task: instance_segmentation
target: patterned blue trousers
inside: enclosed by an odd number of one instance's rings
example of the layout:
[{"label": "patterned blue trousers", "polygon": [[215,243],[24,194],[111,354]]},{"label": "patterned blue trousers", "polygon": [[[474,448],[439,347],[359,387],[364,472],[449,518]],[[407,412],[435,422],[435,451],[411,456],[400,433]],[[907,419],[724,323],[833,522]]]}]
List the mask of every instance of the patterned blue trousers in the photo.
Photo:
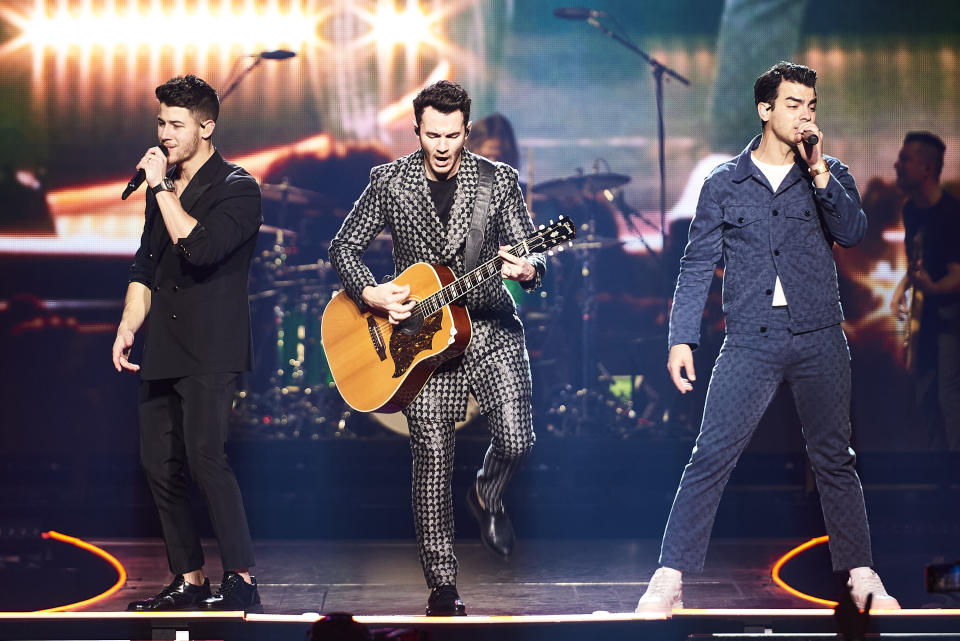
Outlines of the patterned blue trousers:
[{"label": "patterned blue trousers", "polygon": [[817,482],[834,571],[840,571],[855,567],[872,565],[870,537],[861,485],[855,469],[855,454],[850,445],[851,428],[849,420],[851,385],[849,350],[840,324],[803,334],[791,334],[786,308],[774,308],[772,321],[761,335],[728,334],[717,359],[707,393],[701,429],[677,491],[662,541],[660,564],[682,571],[701,572],[719,501],[731,473],[778,388],[785,383],[790,387],[801,422],[807,450]]}]

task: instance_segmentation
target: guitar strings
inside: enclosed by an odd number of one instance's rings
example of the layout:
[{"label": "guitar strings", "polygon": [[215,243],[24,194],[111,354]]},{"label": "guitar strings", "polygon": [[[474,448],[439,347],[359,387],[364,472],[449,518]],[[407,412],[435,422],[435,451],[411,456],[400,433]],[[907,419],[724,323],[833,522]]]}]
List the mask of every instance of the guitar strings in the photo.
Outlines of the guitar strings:
[{"label": "guitar strings", "polygon": [[[475,274],[484,270],[496,263],[497,272],[502,265],[502,259],[497,256],[457,279],[430,295],[420,300],[414,307],[409,318],[419,317],[424,318],[424,303],[439,296],[460,282],[466,280]],[[546,248],[546,239],[542,233],[549,229],[541,230],[533,237],[526,241],[527,249],[527,254],[534,253],[541,248]],[[520,250],[525,244],[521,242],[506,251],[512,255],[520,257]],[[389,319],[382,321],[378,319],[375,324],[381,332],[391,326]],[[436,309],[434,313],[447,304],[449,304],[466,295],[469,289]],[[492,277],[493,271],[490,275],[483,276],[476,286]],[[445,294],[450,295],[451,291]]]}]

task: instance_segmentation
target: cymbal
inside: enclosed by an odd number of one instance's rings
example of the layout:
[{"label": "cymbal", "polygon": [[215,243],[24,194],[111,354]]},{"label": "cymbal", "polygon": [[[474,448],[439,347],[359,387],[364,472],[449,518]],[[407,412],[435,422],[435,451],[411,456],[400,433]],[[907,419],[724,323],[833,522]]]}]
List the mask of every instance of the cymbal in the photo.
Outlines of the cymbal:
[{"label": "cymbal", "polygon": [[323,203],[323,196],[317,192],[293,186],[285,183],[275,184],[265,184],[261,184],[261,193],[263,200],[285,203],[296,205],[319,205]]},{"label": "cymbal", "polygon": [[630,177],[626,175],[613,173],[595,173],[591,174],[573,176],[549,181],[534,186],[532,192],[555,198],[565,198],[580,195],[584,193],[598,193],[606,189],[612,189],[624,185],[630,181]]},{"label": "cymbal", "polygon": [[275,234],[279,232],[285,236],[289,236],[294,237],[298,234],[296,231],[284,228],[277,227],[272,225],[262,224],[259,229],[259,233],[264,234]]},{"label": "cymbal", "polygon": [[624,241],[614,238],[589,235],[584,237],[579,237],[572,241],[571,250],[586,250],[603,249],[620,246],[624,245]]}]

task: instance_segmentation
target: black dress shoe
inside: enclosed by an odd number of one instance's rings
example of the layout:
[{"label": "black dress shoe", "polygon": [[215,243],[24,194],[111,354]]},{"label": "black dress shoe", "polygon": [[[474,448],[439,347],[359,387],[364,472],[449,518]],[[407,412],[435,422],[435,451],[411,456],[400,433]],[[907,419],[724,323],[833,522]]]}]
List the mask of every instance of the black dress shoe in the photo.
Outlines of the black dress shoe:
[{"label": "black dress shoe", "polygon": [[461,599],[455,586],[449,585],[434,587],[429,596],[426,611],[426,616],[466,616],[465,603]]},{"label": "black dress shoe", "polygon": [[220,587],[214,595],[202,601],[201,608],[207,610],[257,612],[263,612],[255,578],[251,577],[252,584],[248,584],[237,572],[229,571],[224,574]]},{"label": "black dress shoe", "polygon": [[177,575],[171,583],[155,596],[129,603],[127,607],[127,611],[159,611],[193,609],[198,609],[202,601],[210,597],[211,593],[209,579],[205,579],[204,584],[199,586],[193,585],[185,581],[183,575]]},{"label": "black dress shoe", "polygon": [[513,551],[515,540],[515,534],[509,517],[502,508],[496,512],[492,512],[481,506],[475,482],[470,488],[467,499],[467,504],[470,511],[479,524],[481,541],[488,550],[503,559],[507,559]]}]

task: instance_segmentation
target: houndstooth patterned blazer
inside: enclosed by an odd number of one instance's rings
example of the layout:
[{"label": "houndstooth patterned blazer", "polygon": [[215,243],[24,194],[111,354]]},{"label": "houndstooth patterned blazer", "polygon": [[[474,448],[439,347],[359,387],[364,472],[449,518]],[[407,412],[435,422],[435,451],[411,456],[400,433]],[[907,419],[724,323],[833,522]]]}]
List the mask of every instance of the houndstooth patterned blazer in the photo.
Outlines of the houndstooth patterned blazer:
[{"label": "houndstooth patterned blazer", "polygon": [[[361,258],[369,243],[388,226],[393,239],[393,258],[397,274],[416,262],[444,264],[458,276],[464,275],[465,243],[478,187],[478,161],[475,155],[464,149],[457,177],[457,189],[446,229],[439,219],[427,184],[422,150],[371,170],[370,181],[330,245],[329,256],[348,294],[363,309],[361,294],[365,286],[374,286],[378,283]],[[464,300],[472,318],[472,338],[464,354],[438,369],[404,413],[408,418],[423,420],[464,420],[468,393],[472,392],[485,413],[505,402],[531,394],[531,376],[523,329],[513,300],[501,279],[493,278],[469,293]],[[535,232],[517,181],[518,173],[506,164],[496,163],[492,195],[479,259],[480,264],[495,257],[500,244],[513,245]],[[527,256],[537,270],[536,279],[523,285],[528,291],[539,287],[546,267],[542,253]]]}]

